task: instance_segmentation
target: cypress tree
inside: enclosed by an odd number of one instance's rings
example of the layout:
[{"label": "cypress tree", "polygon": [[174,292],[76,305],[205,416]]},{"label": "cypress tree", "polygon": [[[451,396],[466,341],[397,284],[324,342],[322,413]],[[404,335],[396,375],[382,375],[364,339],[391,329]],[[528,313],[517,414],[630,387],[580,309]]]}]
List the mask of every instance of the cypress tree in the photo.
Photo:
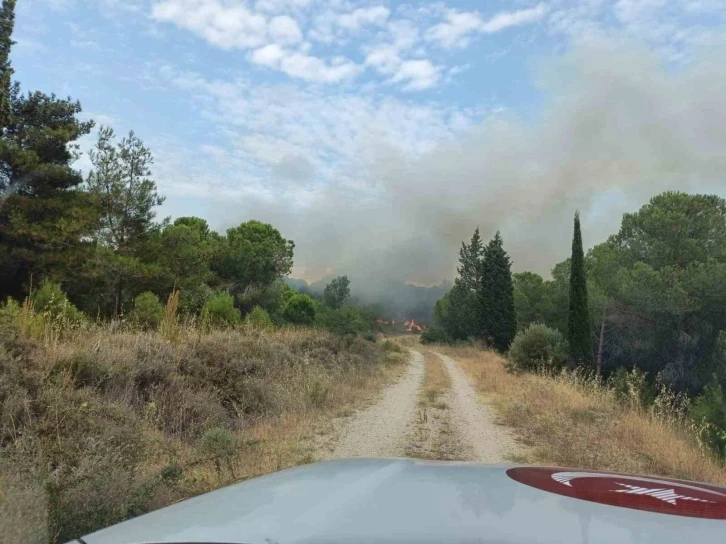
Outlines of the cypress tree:
[{"label": "cypress tree", "polygon": [[14,12],[16,0],[3,0],[0,10],[0,130],[4,130],[9,123],[11,112],[11,98],[10,100],[12,76],[14,72],[11,66],[10,59],[10,54],[11,48],[14,43],[11,39],[14,26]]},{"label": "cypress tree", "polygon": [[568,337],[570,353],[573,360],[580,364],[591,364],[593,357],[593,348],[590,329],[587,287],[579,212],[575,212],[574,221],[574,232],[572,246],[570,284],[568,326]]},{"label": "cypress tree", "polygon": [[480,305],[482,313],[481,323],[483,336],[489,340],[494,348],[500,351],[506,351],[514,338],[517,328],[511,268],[511,260],[503,247],[503,241],[498,231],[495,236],[484,249],[484,257],[481,274]]}]

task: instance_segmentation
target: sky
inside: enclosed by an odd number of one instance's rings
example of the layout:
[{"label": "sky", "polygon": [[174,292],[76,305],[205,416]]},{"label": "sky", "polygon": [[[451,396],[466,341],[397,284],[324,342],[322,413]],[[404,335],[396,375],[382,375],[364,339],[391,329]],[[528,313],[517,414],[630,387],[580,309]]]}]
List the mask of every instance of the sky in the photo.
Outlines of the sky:
[{"label": "sky", "polygon": [[[486,239],[500,229],[516,270],[548,271],[569,253],[573,211],[581,210],[585,246],[592,246],[617,231],[622,213],[634,211],[662,190],[702,191],[726,196],[726,6],[723,0],[364,1],[325,0],[23,0],[17,5],[12,62],[22,87],[80,100],[84,116],[123,135],[132,129],[154,152],[153,177],[166,199],[158,216],[199,215],[220,231],[253,218],[270,223],[296,243],[294,276],[314,281],[333,272],[429,285],[454,277],[459,244],[479,225]],[[84,153],[75,166],[87,173],[92,164]],[[81,141],[83,151],[93,147],[94,133]]]}]

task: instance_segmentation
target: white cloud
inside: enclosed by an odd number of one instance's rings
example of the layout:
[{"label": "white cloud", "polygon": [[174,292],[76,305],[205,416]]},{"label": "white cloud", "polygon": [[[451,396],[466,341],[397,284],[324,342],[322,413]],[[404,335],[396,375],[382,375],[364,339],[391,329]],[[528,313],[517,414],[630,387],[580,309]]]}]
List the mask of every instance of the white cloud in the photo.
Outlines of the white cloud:
[{"label": "white cloud", "polygon": [[355,77],[360,71],[360,67],[348,59],[341,57],[335,57],[330,64],[317,57],[294,51],[287,50],[276,44],[270,44],[256,50],[250,55],[250,59],[253,63],[280,70],[290,76],[312,82],[319,83],[335,83]]},{"label": "white cloud", "polygon": [[469,36],[474,33],[494,34],[508,28],[532,23],[542,19],[547,12],[546,6],[541,3],[534,7],[517,11],[501,12],[495,15],[490,20],[483,20],[479,12],[465,12],[450,10],[446,13],[446,21],[433,26],[426,33],[427,39],[436,43],[443,47],[448,48],[457,46],[462,47],[468,45]]},{"label": "white cloud", "polygon": [[409,60],[401,63],[392,79],[393,82],[406,82],[404,89],[407,90],[418,91],[427,89],[434,86],[438,82],[440,75],[441,67],[436,66],[427,59],[421,60]]},{"label": "white cloud", "polygon": [[226,49],[239,48],[252,48],[262,46],[267,40],[268,21],[265,16],[251,11],[241,2],[223,3],[219,0],[165,0],[154,5],[152,9],[152,17],[158,21],[173,23],[202,37],[213,45]]},{"label": "white cloud", "polygon": [[270,36],[274,42],[286,45],[296,44],[302,41],[302,33],[296,20],[286,15],[274,17],[270,20],[269,27]]},{"label": "white cloud", "polygon": [[356,31],[365,25],[373,25],[382,26],[388,19],[390,14],[390,10],[383,6],[376,6],[374,7],[357,9],[353,12],[339,15],[336,22],[341,27],[350,31]]}]

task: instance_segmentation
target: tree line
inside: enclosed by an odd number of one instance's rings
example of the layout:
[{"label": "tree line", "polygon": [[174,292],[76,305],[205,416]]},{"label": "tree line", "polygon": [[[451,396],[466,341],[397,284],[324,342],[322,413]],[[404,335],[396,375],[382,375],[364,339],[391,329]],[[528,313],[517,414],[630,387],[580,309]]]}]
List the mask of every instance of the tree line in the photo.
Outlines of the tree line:
[{"label": "tree line", "polygon": [[726,199],[713,195],[667,192],[657,195],[635,213],[624,214],[619,231],[585,252],[583,248],[579,215],[575,215],[571,257],[555,265],[548,280],[533,272],[510,273],[510,261],[502,249],[499,234],[484,248],[477,230],[469,243],[461,246],[457,280],[449,293],[437,303],[434,315],[436,326],[425,340],[454,342],[478,339],[503,352],[508,351],[509,362],[522,369],[580,367],[606,380],[625,379],[626,374],[642,376],[643,395],[652,397],[655,389],[662,386],[696,399],[701,414],[706,412],[714,435],[708,441],[719,443],[726,454],[726,408],[722,392],[726,379]]},{"label": "tree line", "polygon": [[236,323],[259,307],[252,318],[262,323],[311,325],[318,324],[344,332],[368,331],[373,318],[350,304],[347,278],[335,279],[323,297],[311,297],[288,288],[281,279],[292,271],[295,244],[271,225],[250,219],[221,234],[212,230],[205,220],[195,217],[157,219],[157,210],[164,200],[152,175],[153,153],[133,131],[119,138],[110,127],[99,127],[94,148],[88,152],[92,168],[86,177],[73,166],[80,155],[79,139],[94,130],[94,121],[82,121],[80,102],[39,91],[23,92],[19,82],[14,81],[10,59],[15,1],[4,0],[0,12],[0,285],[0,302],[10,298],[21,301],[31,293],[39,311],[54,298],[68,301],[68,309],[95,318],[134,318],[147,327],[158,322],[163,301],[176,292],[180,312],[197,317],[205,313],[221,323]]}]

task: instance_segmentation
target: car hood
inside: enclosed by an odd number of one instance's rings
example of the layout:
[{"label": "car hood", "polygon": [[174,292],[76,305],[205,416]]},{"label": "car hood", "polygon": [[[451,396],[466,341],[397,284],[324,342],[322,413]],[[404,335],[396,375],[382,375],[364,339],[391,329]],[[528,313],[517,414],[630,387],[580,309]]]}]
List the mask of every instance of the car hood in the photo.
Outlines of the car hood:
[{"label": "car hood", "polygon": [[[600,477],[607,475],[550,469],[556,493],[513,479],[512,466],[486,466],[481,464],[400,459],[357,459],[313,464],[285,470],[201,495],[83,537],[85,544],[196,543],[241,544],[384,543],[472,542],[483,543],[654,543],[723,541],[726,536],[726,520],[667,514],[584,500],[558,492],[573,493],[573,474]],[[622,482],[622,492],[614,490],[609,495],[619,500],[626,496],[612,493],[644,494],[647,487],[655,497],[641,499],[671,508],[680,496],[690,508],[713,508],[717,501],[694,493],[677,495],[662,485],[638,486]],[[709,488],[722,491],[726,498],[726,488]],[[710,491],[716,499],[720,492]]]}]

